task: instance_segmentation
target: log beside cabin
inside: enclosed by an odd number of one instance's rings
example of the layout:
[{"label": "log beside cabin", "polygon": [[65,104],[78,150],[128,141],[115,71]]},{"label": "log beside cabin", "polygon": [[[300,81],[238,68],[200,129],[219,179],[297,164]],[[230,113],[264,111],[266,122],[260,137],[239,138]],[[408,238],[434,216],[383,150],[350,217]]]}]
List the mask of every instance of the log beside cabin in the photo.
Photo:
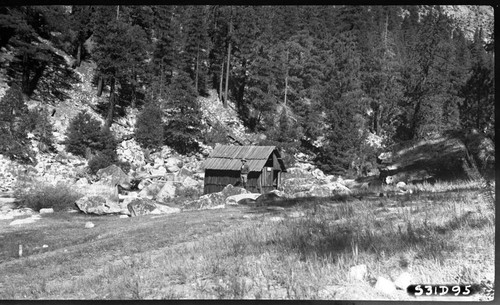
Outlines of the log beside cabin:
[{"label": "log beside cabin", "polygon": [[245,146],[223,145],[217,144],[213,151],[205,161],[203,165],[205,171],[204,184],[204,194],[212,193],[221,191],[229,184],[236,186],[241,186],[240,175],[241,159],[245,158],[250,169],[248,176],[247,190],[251,192],[265,193],[275,189],[280,188],[282,173],[287,171],[278,149],[274,146]]}]

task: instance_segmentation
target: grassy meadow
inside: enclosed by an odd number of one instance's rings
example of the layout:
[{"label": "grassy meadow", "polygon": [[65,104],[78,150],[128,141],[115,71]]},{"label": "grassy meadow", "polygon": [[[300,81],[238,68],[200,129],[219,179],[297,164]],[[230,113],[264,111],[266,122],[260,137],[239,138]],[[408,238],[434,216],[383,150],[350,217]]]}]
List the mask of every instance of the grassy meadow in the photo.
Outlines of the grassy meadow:
[{"label": "grassy meadow", "polygon": [[[10,227],[7,220],[0,220],[0,299],[284,299],[389,300],[416,300],[401,290],[388,296],[372,287],[379,276],[394,281],[401,272],[409,272],[413,284],[479,284],[486,289],[494,282],[495,204],[485,196],[477,182],[464,181],[452,183],[423,184],[409,187],[412,191],[402,194],[394,187],[387,186],[360,191],[354,196],[291,199],[272,204],[283,208],[232,206],[218,210],[189,211],[170,215],[153,215],[123,219],[113,216],[92,216],[62,211],[44,215],[34,224]],[[368,275],[362,282],[349,278],[349,268],[360,264],[367,265]],[[490,300],[486,294],[478,294],[472,300]],[[83,228],[87,221],[92,221],[96,227],[89,229]],[[18,249],[23,244],[23,256],[19,258]]]}]

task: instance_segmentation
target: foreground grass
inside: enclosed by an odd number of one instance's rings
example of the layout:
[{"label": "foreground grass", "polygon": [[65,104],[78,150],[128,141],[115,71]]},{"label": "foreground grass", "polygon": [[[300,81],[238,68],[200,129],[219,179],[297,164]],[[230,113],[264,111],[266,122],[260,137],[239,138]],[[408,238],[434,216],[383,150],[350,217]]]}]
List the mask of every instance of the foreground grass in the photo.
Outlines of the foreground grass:
[{"label": "foreground grass", "polygon": [[[271,214],[259,210],[242,207],[217,210],[196,211],[159,217],[150,216],[126,219],[57,213],[35,224],[31,231],[10,228],[1,234],[0,299],[82,298],[89,299],[164,299],[187,298],[292,299],[410,299],[403,291],[393,295],[383,295],[371,287],[378,276],[393,280],[404,270],[412,275],[412,283],[444,284],[478,284],[488,280],[493,281],[495,216],[490,204],[479,196],[474,183],[427,185],[412,194],[385,197],[306,199],[281,202],[286,210]],[[349,267],[364,263],[369,267],[367,280],[356,282],[348,279]],[[46,248],[26,252],[27,257],[16,258],[17,246],[21,241],[27,249],[35,249],[36,245],[47,244]],[[90,220],[96,224],[95,229],[83,230],[84,223]]]}]

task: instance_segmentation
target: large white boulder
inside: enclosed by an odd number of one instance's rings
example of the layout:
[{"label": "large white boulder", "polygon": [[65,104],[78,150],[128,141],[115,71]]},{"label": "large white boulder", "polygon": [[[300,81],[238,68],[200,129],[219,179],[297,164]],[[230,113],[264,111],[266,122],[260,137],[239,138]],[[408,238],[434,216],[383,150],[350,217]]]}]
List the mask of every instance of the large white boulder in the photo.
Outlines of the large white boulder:
[{"label": "large white boulder", "polygon": [[243,201],[247,201],[246,202],[250,201],[254,201],[262,194],[258,193],[249,193],[245,194],[239,194],[230,196],[226,198],[225,204],[228,205],[236,205]]},{"label": "large white boulder", "polygon": [[349,278],[353,280],[361,281],[364,280],[367,274],[367,265],[363,264],[359,265],[357,265],[350,268],[349,273]]},{"label": "large white boulder", "polygon": [[374,288],[379,291],[383,293],[388,295],[392,295],[396,293],[396,288],[395,284],[391,281],[382,277],[378,277]]},{"label": "large white boulder", "polygon": [[120,205],[119,205],[118,201],[110,201],[103,197],[99,196],[84,196],[76,201],[77,207],[83,212],[87,214],[91,214],[100,215],[120,213],[121,209]]}]

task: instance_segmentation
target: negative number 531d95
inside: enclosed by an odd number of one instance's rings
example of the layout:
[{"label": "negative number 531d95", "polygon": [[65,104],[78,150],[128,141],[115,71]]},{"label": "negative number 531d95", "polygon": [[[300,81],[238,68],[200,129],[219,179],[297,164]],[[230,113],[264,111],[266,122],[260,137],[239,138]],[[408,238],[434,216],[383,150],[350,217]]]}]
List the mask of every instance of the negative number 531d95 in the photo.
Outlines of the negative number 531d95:
[{"label": "negative number 531d95", "polygon": [[471,284],[467,285],[441,285],[421,284],[416,285],[412,285],[408,286],[407,291],[408,294],[416,297],[421,296],[469,296],[474,294],[479,291],[479,286]]}]

